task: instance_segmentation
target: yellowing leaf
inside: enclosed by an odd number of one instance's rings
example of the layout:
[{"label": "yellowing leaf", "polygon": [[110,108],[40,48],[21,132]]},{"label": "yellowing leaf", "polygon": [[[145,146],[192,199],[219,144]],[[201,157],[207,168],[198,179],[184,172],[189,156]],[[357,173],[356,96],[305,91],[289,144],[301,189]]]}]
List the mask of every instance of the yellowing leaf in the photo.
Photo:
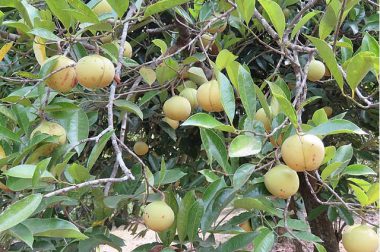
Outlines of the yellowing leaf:
[{"label": "yellowing leaf", "polygon": [[5,44],[0,50],[0,62],[2,61],[4,57],[11,48],[13,44],[13,42],[12,42]]},{"label": "yellowing leaf", "polygon": [[139,71],[140,74],[144,80],[147,84],[152,85],[153,83],[156,79],[156,75],[155,71],[150,68],[144,67],[142,67]]},{"label": "yellowing leaf", "polygon": [[36,36],[33,42],[33,50],[37,61],[41,66],[45,62],[47,58],[46,54],[46,50],[45,43],[44,39],[40,38],[41,37]]}]

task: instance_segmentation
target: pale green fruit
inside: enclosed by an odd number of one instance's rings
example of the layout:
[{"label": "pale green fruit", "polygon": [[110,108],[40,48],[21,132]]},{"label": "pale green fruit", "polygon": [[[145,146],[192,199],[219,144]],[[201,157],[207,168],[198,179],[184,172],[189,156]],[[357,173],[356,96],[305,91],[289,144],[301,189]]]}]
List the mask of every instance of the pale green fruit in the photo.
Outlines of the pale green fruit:
[{"label": "pale green fruit", "polygon": [[125,57],[132,58],[132,48],[129,42],[125,41],[124,45],[124,49],[123,56]]},{"label": "pale green fruit", "polygon": [[168,229],[173,223],[175,218],[173,210],[163,201],[156,201],[151,203],[145,207],[143,217],[145,225],[150,229],[157,232],[162,232]]},{"label": "pale green fruit", "polygon": [[354,225],[347,228],[345,232],[343,232],[342,239],[343,245],[347,252],[376,252],[379,246],[379,238],[377,234],[373,229],[366,225]]},{"label": "pale green fruit", "polygon": [[66,131],[62,126],[57,123],[44,120],[31,132],[31,134],[30,138],[34,138],[32,137],[38,132],[46,134],[53,136],[58,136],[58,144],[61,145],[65,144],[66,142],[67,134],[66,136]]},{"label": "pale green fruit", "polygon": [[197,94],[197,90],[193,88],[186,88],[180,93],[180,97],[181,96],[187,99],[190,103],[193,110],[197,108],[198,107]]},{"label": "pale green fruit", "polygon": [[264,176],[264,183],[269,192],[273,195],[282,199],[286,199],[293,195],[298,191],[299,185],[299,179],[297,173],[286,165],[278,165],[273,168],[267,172]]},{"label": "pale green fruit", "polygon": [[266,131],[269,132],[270,132],[271,128],[271,121],[266,114],[264,109],[262,108],[261,108],[256,112],[255,116],[255,120],[262,122]]},{"label": "pale green fruit", "polygon": [[166,117],[170,118],[170,119],[178,121],[185,120],[190,116],[191,112],[191,105],[189,101],[185,98],[180,96],[174,96],[165,101],[165,102],[163,106],[163,111]]},{"label": "pale green fruit", "polygon": [[305,171],[310,171],[318,169],[324,159],[325,151],[324,145],[320,138],[314,135],[307,134],[303,135],[299,135],[295,134],[287,138],[283,143],[281,147],[281,151],[282,157],[284,161],[289,167],[298,172]]},{"label": "pale green fruit", "polygon": [[316,60],[312,60],[310,63],[309,68],[307,75],[307,79],[311,81],[318,81],[323,78],[323,77],[325,73],[325,65],[320,61]]}]

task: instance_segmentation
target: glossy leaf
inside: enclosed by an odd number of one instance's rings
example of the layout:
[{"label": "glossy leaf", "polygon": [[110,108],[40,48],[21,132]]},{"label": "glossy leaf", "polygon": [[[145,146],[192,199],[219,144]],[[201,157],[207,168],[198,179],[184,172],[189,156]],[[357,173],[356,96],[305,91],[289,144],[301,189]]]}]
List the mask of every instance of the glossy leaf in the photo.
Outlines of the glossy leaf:
[{"label": "glossy leaf", "polygon": [[139,107],[135,104],[127,100],[115,100],[114,102],[115,106],[119,108],[124,111],[130,112],[136,114],[142,121],[143,119],[143,113]]},{"label": "glossy leaf", "polygon": [[250,135],[239,135],[233,139],[229,147],[229,156],[232,157],[242,157],[254,155],[260,153],[262,145],[261,140],[258,138],[254,136]]},{"label": "glossy leaf", "polygon": [[150,5],[146,8],[146,9],[144,13],[144,17],[148,17],[153,15],[164,11],[172,8],[179,5],[189,2],[189,0],[162,0]]},{"label": "glossy leaf", "polygon": [[273,231],[266,227],[262,227],[259,231],[259,235],[254,239],[254,244],[255,252],[264,252],[271,251],[272,248],[274,244],[275,238],[275,236],[274,231]]},{"label": "glossy leaf", "polygon": [[217,66],[219,71],[223,70],[228,65],[236,59],[237,59],[237,56],[232,53],[228,50],[227,49],[223,49],[223,50],[219,52],[217,57],[216,60],[216,66]]},{"label": "glossy leaf", "polygon": [[235,172],[233,176],[232,183],[235,190],[237,190],[244,186],[246,182],[250,179],[251,174],[253,173],[255,169],[255,165],[247,163],[242,165],[235,171]]},{"label": "glossy leaf", "polygon": [[139,72],[143,79],[147,84],[151,86],[154,82],[156,79],[156,72],[152,69],[147,67],[143,67],[141,68],[140,68]]},{"label": "glossy leaf", "polygon": [[227,78],[223,73],[219,72],[218,71],[217,78],[217,79],[220,84],[220,95],[224,111],[228,117],[230,121],[231,125],[232,125],[235,114],[235,99],[233,87]]},{"label": "glossy leaf", "polygon": [[62,41],[63,40],[50,31],[46,29],[42,28],[35,28],[30,31],[27,33],[32,34],[47,40],[59,42],[57,41]]},{"label": "glossy leaf", "polygon": [[[22,164],[24,165],[19,165],[11,168],[4,172],[4,174],[10,177],[23,178],[32,179],[35,172],[37,166],[36,165]],[[42,178],[53,178],[52,174],[49,172],[45,170],[40,176]]]},{"label": "glossy leaf", "polygon": [[338,19],[339,12],[341,8],[341,2],[338,0],[332,0],[328,5],[322,18],[319,25],[319,35],[320,39],[324,40],[336,27],[336,26]]},{"label": "glossy leaf", "polygon": [[343,172],[342,175],[361,176],[369,175],[376,176],[377,174],[374,170],[367,166],[362,164],[353,164],[348,166],[347,166]]},{"label": "glossy leaf", "polygon": [[306,132],[309,134],[319,135],[323,136],[337,134],[343,133],[362,134],[368,134],[365,132],[359,127],[353,123],[347,120],[343,119],[333,119],[335,120],[330,120],[315,127],[308,131]]},{"label": "glossy leaf", "polygon": [[270,19],[278,34],[281,40],[285,29],[285,17],[281,7],[274,1],[268,0],[258,0],[262,6],[263,8],[269,16]]},{"label": "glossy leaf", "polygon": [[253,16],[255,8],[255,4],[256,0],[236,0],[237,9],[239,12],[241,16],[247,25],[248,25],[250,21]]},{"label": "glossy leaf", "polygon": [[192,206],[195,202],[194,192],[192,191],[188,191],[181,201],[179,205],[179,207],[177,215],[177,232],[180,242],[182,243],[184,242],[187,235],[188,226],[191,225],[190,216],[194,214],[190,211],[190,210]]},{"label": "glossy leaf", "polygon": [[46,4],[47,4],[49,8],[52,12],[62,23],[67,30],[70,26],[71,22],[71,17],[70,12],[64,10],[69,9],[69,6],[67,2],[66,1],[46,0]]},{"label": "glossy leaf", "polygon": [[189,211],[189,215],[187,229],[187,233],[188,239],[190,242],[194,241],[197,236],[198,232],[198,229],[204,212],[203,201],[199,199],[193,203]]},{"label": "glossy leaf", "polygon": [[87,169],[90,171],[93,166],[96,162],[98,158],[99,157],[108,141],[114,132],[115,131],[109,131],[102,136],[92,149],[90,154],[87,160]]},{"label": "glossy leaf", "polygon": [[220,252],[229,251],[237,251],[240,249],[245,248],[248,244],[252,243],[255,237],[259,235],[258,234],[257,232],[248,232],[244,233],[238,234],[232,237],[225,242],[220,245],[220,246],[215,250]]},{"label": "glossy leaf", "polygon": [[123,17],[123,16],[127,10],[129,6],[129,0],[125,0],[121,1],[117,0],[107,0],[107,1],[111,6],[113,9],[117,14],[119,18]]},{"label": "glossy leaf", "polygon": [[255,85],[252,79],[250,74],[244,67],[240,65],[238,71],[238,87],[241,100],[245,111],[246,111],[247,117],[253,120],[256,112],[256,94],[254,85]]},{"label": "glossy leaf", "polygon": [[208,114],[204,113],[198,113],[189,117],[185,122],[180,125],[183,126],[196,126],[209,129],[216,129],[228,132],[235,132],[235,130],[232,126],[226,125],[216,120],[215,118]]},{"label": "glossy leaf", "polygon": [[291,35],[291,39],[295,38],[294,37],[303,26],[312,18],[316,15],[320,13],[320,11],[314,11],[310,12],[301,18],[295,26],[292,31]]},{"label": "glossy leaf", "polygon": [[33,248],[34,237],[33,236],[29,229],[24,225],[20,223],[20,224],[17,225],[8,230],[8,233],[15,238],[24,242],[31,248]]}]

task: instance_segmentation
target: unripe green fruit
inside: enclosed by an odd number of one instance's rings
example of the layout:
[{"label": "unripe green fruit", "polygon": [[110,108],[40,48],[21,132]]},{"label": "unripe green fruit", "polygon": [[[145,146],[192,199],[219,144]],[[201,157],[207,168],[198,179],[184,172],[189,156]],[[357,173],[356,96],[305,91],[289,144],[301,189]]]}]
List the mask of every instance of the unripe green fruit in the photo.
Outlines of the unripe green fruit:
[{"label": "unripe green fruit", "polygon": [[318,169],[324,159],[325,151],[323,142],[317,136],[308,134],[304,135],[299,135],[295,134],[295,135],[288,137],[284,142],[281,147],[281,151],[282,157],[284,161],[289,167],[298,172],[303,171],[310,171]]},{"label": "unripe green fruit", "polygon": [[286,199],[293,195],[298,191],[299,185],[299,180],[298,176],[296,172],[285,165],[278,165],[273,168],[267,172],[264,176],[264,183],[268,191],[273,195],[282,199]]},{"label": "unripe green fruit", "polygon": [[179,127],[179,121],[173,120],[167,117],[165,117],[164,116],[163,121],[167,123],[171,128],[176,129]]},{"label": "unripe green fruit", "polygon": [[347,252],[376,252],[379,246],[379,238],[377,234],[373,229],[366,225],[354,225],[349,227],[343,232],[342,239],[343,245]]},{"label": "unripe green fruit", "polygon": [[71,90],[76,86],[77,82],[75,70],[74,66],[65,68],[64,67],[75,64],[75,61],[72,60],[64,56],[58,56],[57,58],[52,58],[44,62],[44,65],[54,59],[56,59],[56,62],[52,70],[52,72],[59,69],[63,69],[53,74],[48,78],[45,81],[49,87],[59,92],[65,93],[70,91]]},{"label": "unripe green fruit", "polygon": [[125,41],[124,45],[124,49],[123,56],[125,57],[132,58],[132,48],[129,42]]},{"label": "unripe green fruit", "polygon": [[312,60],[310,63],[309,68],[307,75],[307,79],[311,81],[319,81],[324,76],[325,72],[325,65],[320,61],[316,60]]},{"label": "unripe green fruit", "polygon": [[133,148],[134,152],[139,156],[142,156],[148,153],[149,149],[149,147],[146,143],[141,141],[138,141],[134,144]]},{"label": "unripe green fruit", "polygon": [[189,101],[185,98],[180,96],[174,96],[165,101],[165,102],[163,106],[163,111],[166,117],[170,118],[170,119],[178,121],[185,120],[190,116],[191,112],[191,105]]},{"label": "unripe green fruit", "polygon": [[113,63],[105,57],[98,55],[90,55],[84,57],[79,60],[75,68],[76,75],[79,83],[84,86],[88,88],[93,89],[102,88],[110,85],[115,75],[115,69]]},{"label": "unripe green fruit", "polygon": [[220,112],[224,110],[221,102],[221,98],[219,88],[219,84],[216,80],[212,80],[203,84],[199,87],[197,91],[197,95],[198,105],[204,110],[210,112]]},{"label": "unripe green fruit", "polygon": [[106,0],[103,0],[97,4],[93,9],[94,13],[99,16],[104,15],[102,14],[112,13],[113,11],[112,7],[111,6]]},{"label": "unripe green fruit", "polygon": [[173,210],[163,201],[156,201],[151,203],[145,207],[143,217],[145,225],[150,229],[157,232],[161,232],[167,230],[173,223],[175,218]]},{"label": "unripe green fruit", "polygon": [[256,112],[255,116],[255,120],[262,122],[266,131],[269,132],[270,132],[271,128],[271,122],[269,118],[267,116],[264,109],[262,108],[261,108]]},{"label": "unripe green fruit", "polygon": [[197,90],[193,88],[186,88],[180,93],[180,97],[181,96],[187,99],[190,103],[192,109],[196,109],[198,107],[197,94]]}]

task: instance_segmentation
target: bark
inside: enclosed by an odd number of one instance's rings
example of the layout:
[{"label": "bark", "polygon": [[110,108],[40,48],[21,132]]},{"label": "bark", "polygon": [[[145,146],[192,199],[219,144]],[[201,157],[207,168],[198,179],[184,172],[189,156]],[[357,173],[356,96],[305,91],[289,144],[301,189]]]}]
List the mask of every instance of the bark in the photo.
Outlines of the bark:
[{"label": "bark", "polygon": [[[327,211],[321,213],[318,217],[310,221],[309,222],[311,228],[311,232],[315,235],[319,237],[323,240],[323,245],[328,252],[339,252],[339,243],[336,237],[332,222],[330,222],[327,216]],[[308,214],[314,209],[321,205],[316,201],[311,192],[308,186],[302,173],[299,174],[300,184],[300,188],[299,190],[303,199],[307,214]],[[310,183],[315,189],[316,185],[315,180],[310,179]]]}]

